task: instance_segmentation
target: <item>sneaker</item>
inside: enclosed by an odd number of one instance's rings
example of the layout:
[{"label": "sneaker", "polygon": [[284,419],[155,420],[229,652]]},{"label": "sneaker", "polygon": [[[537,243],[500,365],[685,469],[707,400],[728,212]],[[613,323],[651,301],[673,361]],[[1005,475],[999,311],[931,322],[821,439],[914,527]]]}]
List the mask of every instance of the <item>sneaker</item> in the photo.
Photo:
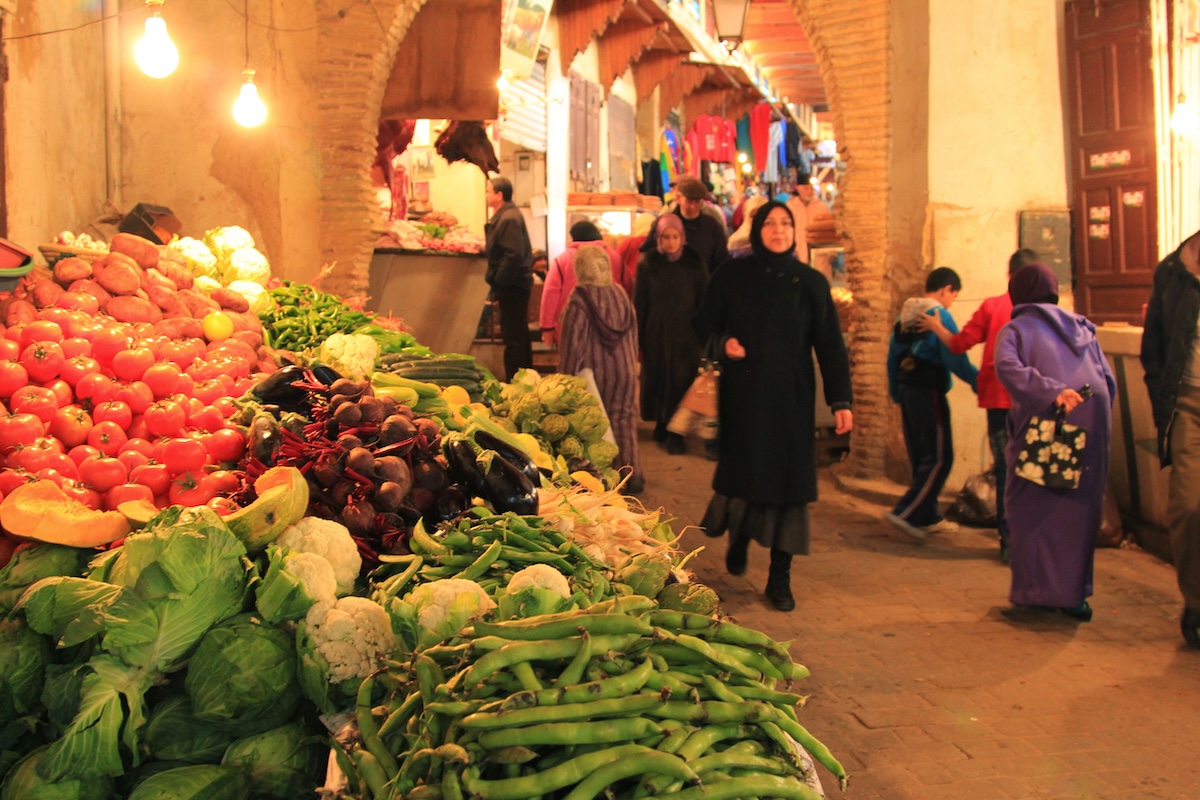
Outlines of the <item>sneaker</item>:
[{"label": "sneaker", "polygon": [[927,530],[911,524],[896,514],[889,512],[884,515],[884,519],[916,541],[923,542],[928,538]]},{"label": "sneaker", "polygon": [[923,530],[927,533],[947,533],[959,531],[959,524],[944,518],[937,522],[923,527]]}]

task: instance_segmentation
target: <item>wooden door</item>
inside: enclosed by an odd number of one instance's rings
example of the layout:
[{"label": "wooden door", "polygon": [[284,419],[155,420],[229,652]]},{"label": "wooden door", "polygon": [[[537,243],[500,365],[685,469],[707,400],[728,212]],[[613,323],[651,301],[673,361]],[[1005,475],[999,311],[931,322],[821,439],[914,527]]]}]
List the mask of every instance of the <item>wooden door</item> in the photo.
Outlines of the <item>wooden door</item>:
[{"label": "wooden door", "polygon": [[1157,255],[1155,119],[1151,67],[1151,43],[1147,0],[1068,0],[1065,13],[1068,84],[1067,96],[1072,183],[1072,213],[1074,224],[1076,310],[1096,322],[1123,321],[1140,323],[1142,305],[1148,297]]}]

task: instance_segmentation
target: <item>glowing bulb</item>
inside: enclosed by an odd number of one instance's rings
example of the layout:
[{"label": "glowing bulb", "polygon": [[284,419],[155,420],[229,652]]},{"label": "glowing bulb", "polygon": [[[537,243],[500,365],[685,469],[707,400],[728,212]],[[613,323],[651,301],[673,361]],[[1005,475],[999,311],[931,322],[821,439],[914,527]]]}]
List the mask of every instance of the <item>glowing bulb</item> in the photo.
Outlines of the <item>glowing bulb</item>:
[{"label": "glowing bulb", "polygon": [[752,170],[751,165],[747,162],[743,162],[742,167],[742,172],[749,174]]},{"label": "glowing bulb", "polygon": [[746,154],[740,151],[737,156],[738,162],[743,164],[747,162],[748,158]]},{"label": "glowing bulb", "polygon": [[143,37],[135,45],[135,60],[139,67],[147,76],[158,79],[165,78],[174,72],[178,65],[179,59],[178,51],[168,34],[165,22],[161,16],[161,8],[162,0],[148,0],[147,5],[151,6],[151,16],[147,18]]},{"label": "glowing bulb", "polygon": [[503,69],[496,83],[498,90],[502,92],[506,90],[510,85],[512,73],[510,69]]},{"label": "glowing bulb", "polygon": [[1197,113],[1187,101],[1185,96],[1181,94],[1170,119],[1170,128],[1178,135],[1192,135],[1200,126],[1200,122],[1197,118]]},{"label": "glowing bulb", "polygon": [[253,82],[254,70],[248,69],[242,71],[246,81],[242,86],[238,97],[233,106],[233,115],[235,120],[244,127],[255,127],[262,124],[267,119],[267,108],[258,95],[257,90]]}]

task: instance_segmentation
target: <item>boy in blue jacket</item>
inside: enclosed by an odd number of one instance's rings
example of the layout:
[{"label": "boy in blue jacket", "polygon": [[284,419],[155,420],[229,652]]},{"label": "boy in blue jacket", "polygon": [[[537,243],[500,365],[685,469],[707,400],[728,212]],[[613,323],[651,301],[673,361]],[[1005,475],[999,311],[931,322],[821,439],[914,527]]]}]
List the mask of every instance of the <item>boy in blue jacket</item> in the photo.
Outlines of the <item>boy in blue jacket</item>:
[{"label": "boy in blue jacket", "polygon": [[957,326],[947,310],[961,291],[961,281],[955,270],[940,266],[927,276],[924,296],[910,298],[905,301],[891,335],[887,364],[889,391],[892,400],[900,404],[904,437],[912,471],[911,485],[885,519],[916,540],[924,541],[931,532],[956,530],[958,525],[944,519],[938,509],[938,498],[953,465],[953,447],[947,394],[952,386],[952,373],[976,390],[977,369],[964,354],[955,355],[931,332],[923,331],[918,323],[919,316],[937,314],[948,331],[957,332]]}]

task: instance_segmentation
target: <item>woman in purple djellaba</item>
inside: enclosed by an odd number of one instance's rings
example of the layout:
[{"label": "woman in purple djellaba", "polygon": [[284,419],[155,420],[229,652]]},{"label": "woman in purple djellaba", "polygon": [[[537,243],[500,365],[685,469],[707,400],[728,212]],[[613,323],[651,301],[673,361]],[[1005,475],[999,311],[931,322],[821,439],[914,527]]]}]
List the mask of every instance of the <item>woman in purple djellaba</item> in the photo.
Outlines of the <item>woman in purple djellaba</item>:
[{"label": "woman in purple djellaba", "polygon": [[[1058,283],[1051,269],[1036,262],[1021,268],[1010,279],[1009,292],[1014,306],[1011,321],[998,334],[995,353],[996,375],[1014,402],[1008,417],[1007,467],[1010,475],[1004,495],[1010,538],[1012,580],[1009,598],[1013,605],[1002,612],[1011,619],[1025,619],[1057,614],[1089,622],[1093,612],[1086,599],[1093,593],[1093,556],[1108,476],[1112,402],[1116,388],[1112,372],[1095,336],[1095,326],[1086,318],[1058,307]],[[1066,422],[1086,429],[1086,443],[1082,452],[1080,481],[1077,489],[1050,489],[1013,474],[1032,417],[1054,418],[1057,405],[1067,409]]]}]

